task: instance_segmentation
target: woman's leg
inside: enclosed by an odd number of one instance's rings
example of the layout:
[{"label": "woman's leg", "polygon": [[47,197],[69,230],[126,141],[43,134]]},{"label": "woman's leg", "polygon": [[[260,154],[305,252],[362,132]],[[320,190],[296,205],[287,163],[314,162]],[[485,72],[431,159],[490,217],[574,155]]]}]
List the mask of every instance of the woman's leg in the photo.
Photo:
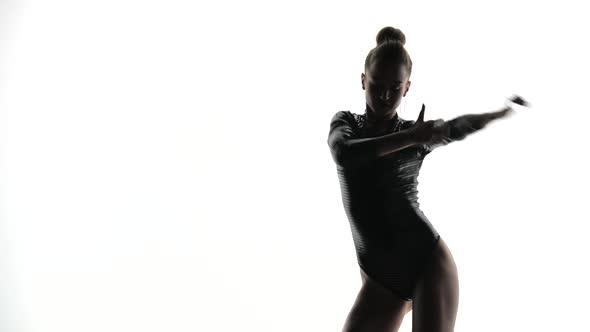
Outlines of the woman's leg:
[{"label": "woman's leg", "polygon": [[415,289],[415,296],[413,300],[412,327],[412,332],[453,332],[458,309],[459,299],[459,285],[457,268],[449,249],[441,237],[434,251],[434,256],[425,270]]},{"label": "woman's leg", "polygon": [[355,302],[347,318],[343,328],[343,332],[364,332],[368,331],[375,332],[397,332],[401,324],[406,313],[411,310],[412,302],[401,298],[371,279],[361,270],[361,274],[363,283]]}]

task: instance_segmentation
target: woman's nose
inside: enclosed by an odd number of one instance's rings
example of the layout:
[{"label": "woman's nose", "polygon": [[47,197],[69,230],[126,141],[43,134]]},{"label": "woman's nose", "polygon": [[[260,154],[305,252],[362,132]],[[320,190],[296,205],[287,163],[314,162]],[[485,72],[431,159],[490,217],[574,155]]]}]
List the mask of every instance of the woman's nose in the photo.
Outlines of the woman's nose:
[{"label": "woman's nose", "polygon": [[390,90],[387,90],[381,94],[381,99],[384,101],[386,101],[390,99],[392,94]]}]

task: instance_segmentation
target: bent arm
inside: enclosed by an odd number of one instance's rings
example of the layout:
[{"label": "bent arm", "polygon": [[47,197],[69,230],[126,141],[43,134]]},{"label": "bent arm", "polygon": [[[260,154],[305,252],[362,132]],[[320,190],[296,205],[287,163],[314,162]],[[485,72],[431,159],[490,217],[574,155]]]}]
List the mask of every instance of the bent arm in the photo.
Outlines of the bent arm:
[{"label": "bent arm", "polygon": [[408,130],[402,131],[381,136],[375,137],[355,139],[341,139],[335,135],[329,137],[328,144],[330,145],[335,162],[340,165],[345,167],[350,166],[354,166],[373,161],[394,152],[416,144],[412,138],[412,136]]},{"label": "bent arm", "polygon": [[351,125],[351,122],[342,117],[342,114],[336,114],[331,123],[331,127],[328,142],[332,155],[334,161],[339,165],[345,167],[355,167],[375,160],[394,152],[417,144],[409,130],[405,130],[376,137],[362,138],[355,138],[354,131]]}]

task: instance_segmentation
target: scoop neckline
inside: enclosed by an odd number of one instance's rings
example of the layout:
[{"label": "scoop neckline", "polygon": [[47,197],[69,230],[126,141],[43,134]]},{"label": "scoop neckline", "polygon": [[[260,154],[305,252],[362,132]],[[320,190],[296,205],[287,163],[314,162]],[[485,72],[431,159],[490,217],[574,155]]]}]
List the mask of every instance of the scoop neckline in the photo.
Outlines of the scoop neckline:
[{"label": "scoop neckline", "polygon": [[[395,120],[392,119],[390,125],[385,127],[385,132],[394,132],[398,131],[401,125],[401,124],[404,120],[396,113],[395,118]],[[363,121],[362,122],[363,128],[367,128],[368,121],[367,120],[366,113],[362,114],[359,114]]]}]

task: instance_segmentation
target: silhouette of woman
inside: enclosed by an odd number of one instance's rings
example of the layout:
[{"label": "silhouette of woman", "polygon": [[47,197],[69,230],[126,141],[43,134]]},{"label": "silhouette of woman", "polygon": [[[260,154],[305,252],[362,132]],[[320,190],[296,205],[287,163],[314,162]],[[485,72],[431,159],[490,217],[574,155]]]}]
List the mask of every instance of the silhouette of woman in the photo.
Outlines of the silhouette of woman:
[{"label": "silhouette of woman", "polygon": [[424,120],[425,106],[423,105],[417,120],[404,120],[398,116],[396,109],[409,90],[412,61],[404,47],[405,35],[398,29],[386,26],[377,33],[377,46],[368,53],[365,62],[365,73],[361,74],[362,87],[365,91],[366,107],[364,114],[357,114],[346,111],[338,111],[331,119],[328,142],[339,178],[343,204],[351,229],[362,280],[362,286],[344,325],[343,331],[398,331],[406,312],[412,311],[413,332],[428,331],[453,332],[458,308],[459,288],[457,268],[449,248],[421,210],[418,201],[417,179],[424,157],[434,149],[462,139],[486,126],[491,121],[505,117],[513,111],[512,105],[528,105],[523,99],[517,96],[511,97],[505,107],[494,112],[464,115],[451,120]]}]

